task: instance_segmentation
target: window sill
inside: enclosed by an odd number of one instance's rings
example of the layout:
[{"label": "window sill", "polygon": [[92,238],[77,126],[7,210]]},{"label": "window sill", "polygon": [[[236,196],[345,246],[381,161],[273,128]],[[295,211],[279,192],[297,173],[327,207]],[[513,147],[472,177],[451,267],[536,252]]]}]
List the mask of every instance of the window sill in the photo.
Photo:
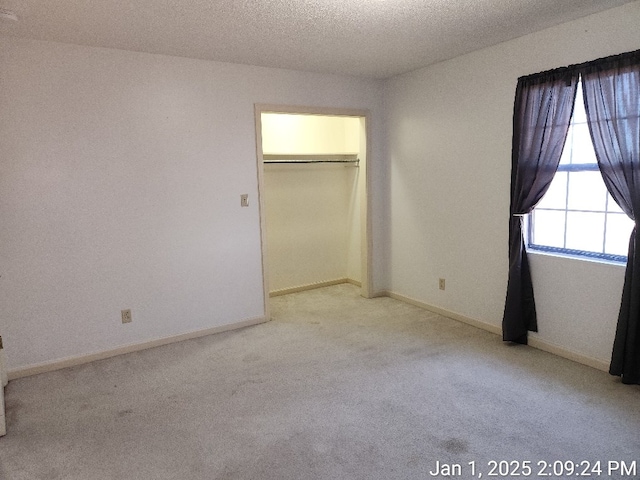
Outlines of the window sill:
[{"label": "window sill", "polygon": [[626,268],[626,262],[599,258],[568,254],[569,253],[552,252],[540,250],[528,247],[526,250],[527,254],[531,254],[535,256],[556,258],[565,260],[591,263],[614,266],[622,268]]}]

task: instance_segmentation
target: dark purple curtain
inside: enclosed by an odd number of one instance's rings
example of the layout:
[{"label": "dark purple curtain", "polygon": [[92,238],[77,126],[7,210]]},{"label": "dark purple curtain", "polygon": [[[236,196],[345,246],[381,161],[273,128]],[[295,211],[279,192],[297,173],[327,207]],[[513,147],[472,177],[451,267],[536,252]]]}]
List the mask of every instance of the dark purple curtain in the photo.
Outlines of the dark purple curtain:
[{"label": "dark purple curtain", "polygon": [[636,250],[640,242],[640,230],[638,223],[640,219],[640,51],[603,60],[582,70],[584,99],[588,122],[600,170],[608,190],[621,208],[636,224],[630,239],[624,286],[610,368],[610,374],[622,377],[622,383],[640,384],[640,251]]},{"label": "dark purple curtain", "polygon": [[522,231],[522,216],[530,212],[546,192],[557,169],[565,142],[573,109],[577,83],[578,74],[567,69],[561,69],[550,72],[520,78],[517,84],[513,122],[510,223],[509,228],[509,275],[503,322],[503,341],[527,344],[527,331],[537,331],[537,321],[531,276]]}]

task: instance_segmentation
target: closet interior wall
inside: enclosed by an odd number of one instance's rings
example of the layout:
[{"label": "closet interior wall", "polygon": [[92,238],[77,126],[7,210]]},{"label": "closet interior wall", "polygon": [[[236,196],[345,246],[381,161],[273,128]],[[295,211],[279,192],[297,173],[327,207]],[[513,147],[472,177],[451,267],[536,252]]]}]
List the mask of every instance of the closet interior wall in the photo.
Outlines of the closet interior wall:
[{"label": "closet interior wall", "polygon": [[[353,155],[363,161],[366,152],[361,152],[362,118],[355,117],[270,113],[263,113],[261,118],[263,155],[271,159],[264,162],[264,193],[269,291],[273,295],[330,283],[349,282],[361,284],[361,237],[360,196],[365,183],[360,163],[308,163],[296,162],[296,154],[303,158],[310,156]],[[269,163],[280,155],[288,160],[284,163]]]}]

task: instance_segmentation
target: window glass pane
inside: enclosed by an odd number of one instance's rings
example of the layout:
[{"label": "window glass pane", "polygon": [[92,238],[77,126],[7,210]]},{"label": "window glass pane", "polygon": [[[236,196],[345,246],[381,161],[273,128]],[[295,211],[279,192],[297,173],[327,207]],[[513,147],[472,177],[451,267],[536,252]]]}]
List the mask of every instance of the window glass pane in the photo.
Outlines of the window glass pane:
[{"label": "window glass pane", "polygon": [[571,162],[572,147],[571,149],[572,142],[572,136],[573,138],[572,132],[573,128],[570,126],[568,131],[566,140],[563,149],[560,161],[560,165],[568,164],[572,163]]},{"label": "window glass pane", "polygon": [[573,123],[586,123],[586,111],[584,105],[583,92],[581,83],[579,83],[577,89],[575,102],[573,116]]},{"label": "window glass pane", "polygon": [[631,232],[635,223],[625,214],[607,214],[607,221],[606,239],[605,248],[605,253],[626,256],[628,253],[628,249]]},{"label": "window glass pane", "polygon": [[564,248],[564,230],[565,212],[560,212],[536,209],[533,214],[533,226],[531,234],[531,243],[539,245]]},{"label": "window glass pane", "polygon": [[575,210],[586,210],[605,211],[605,204],[607,191],[599,171],[588,171],[584,172],[569,172],[569,195],[568,208]]},{"label": "window glass pane", "polygon": [[595,163],[597,162],[591,138],[588,127],[586,123],[579,124],[575,124],[572,128],[573,130],[572,153],[571,160],[573,164]]},{"label": "window glass pane", "polygon": [[548,190],[543,197],[541,201],[537,204],[536,208],[566,209],[567,185],[567,180],[568,172],[556,172]]},{"label": "window glass pane", "polygon": [[623,213],[622,209],[621,209],[613,198],[610,194],[608,194],[608,198],[607,211],[610,212]]},{"label": "window glass pane", "polygon": [[605,217],[605,213],[597,213],[567,212],[566,239],[566,248],[571,249],[588,251],[602,253],[603,249],[604,227]]}]

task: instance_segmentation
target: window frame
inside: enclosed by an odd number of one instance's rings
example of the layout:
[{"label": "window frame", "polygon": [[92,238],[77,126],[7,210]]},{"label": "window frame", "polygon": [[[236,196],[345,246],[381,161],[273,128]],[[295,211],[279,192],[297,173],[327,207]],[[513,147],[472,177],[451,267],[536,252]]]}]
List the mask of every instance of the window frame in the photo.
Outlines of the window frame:
[{"label": "window frame", "polygon": [[[627,262],[627,255],[604,253],[607,229],[607,215],[620,215],[620,213],[609,211],[609,201],[613,201],[610,194],[607,191],[604,210],[572,209],[568,208],[569,196],[568,191],[567,194],[564,209],[558,208],[541,207],[539,211],[552,211],[564,213],[564,243],[566,246],[567,224],[567,216],[568,212],[590,213],[604,214],[604,226],[602,235],[603,245],[603,252],[598,252],[537,244],[533,242],[535,229],[534,214],[537,206],[526,216],[525,229],[526,249],[534,252],[555,254],[571,258],[575,258],[583,260],[597,260],[611,262],[618,264]],[[595,171],[600,172],[597,162],[589,163],[569,163],[559,164],[555,174],[566,171],[568,175],[573,172],[591,172]],[[575,108],[570,120],[571,128],[575,125],[574,121]],[[563,147],[567,147],[568,136]],[[581,88],[581,78],[578,84],[578,88]],[[576,102],[578,102],[578,95],[576,95]],[[566,181],[570,182],[570,175]],[[569,188],[569,182],[566,187]]]}]

